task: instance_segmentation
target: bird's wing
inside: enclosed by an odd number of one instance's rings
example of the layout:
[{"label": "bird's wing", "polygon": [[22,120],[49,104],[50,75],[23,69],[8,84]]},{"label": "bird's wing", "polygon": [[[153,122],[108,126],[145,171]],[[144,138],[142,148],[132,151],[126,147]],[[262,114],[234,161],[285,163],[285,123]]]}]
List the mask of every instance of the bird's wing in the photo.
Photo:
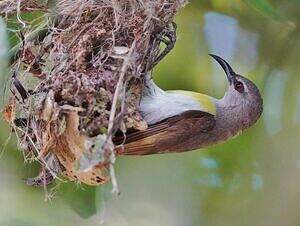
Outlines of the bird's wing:
[{"label": "bird's wing", "polygon": [[[121,148],[117,149],[118,154],[123,155],[146,155],[160,153],[179,152],[197,148],[197,141],[206,139],[205,136],[209,136],[209,131],[211,131],[215,124],[215,120],[214,115],[204,112],[196,110],[190,110],[176,116],[171,117],[155,124],[149,126],[146,130],[129,132],[126,136],[125,143],[122,149]],[[125,138],[123,137],[115,137],[114,142],[118,144]],[[196,135],[198,137],[195,139],[194,139]]]}]

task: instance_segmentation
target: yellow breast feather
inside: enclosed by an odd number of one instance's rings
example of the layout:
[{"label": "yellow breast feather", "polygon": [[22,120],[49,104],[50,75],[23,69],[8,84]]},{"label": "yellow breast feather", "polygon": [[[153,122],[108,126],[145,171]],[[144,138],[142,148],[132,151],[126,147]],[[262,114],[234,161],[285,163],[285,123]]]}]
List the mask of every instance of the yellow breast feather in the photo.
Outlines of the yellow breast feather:
[{"label": "yellow breast feather", "polygon": [[190,97],[197,101],[204,109],[204,111],[213,115],[216,115],[216,107],[213,98],[207,95],[200,93],[190,91],[178,90],[173,90],[169,91],[166,92],[170,93],[176,93],[181,94],[185,96]]}]

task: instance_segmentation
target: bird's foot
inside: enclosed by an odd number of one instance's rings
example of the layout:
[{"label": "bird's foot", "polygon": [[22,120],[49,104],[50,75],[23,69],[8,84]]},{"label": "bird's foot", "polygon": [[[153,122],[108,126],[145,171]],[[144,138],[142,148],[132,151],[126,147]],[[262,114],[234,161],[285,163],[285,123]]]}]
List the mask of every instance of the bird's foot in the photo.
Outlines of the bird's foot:
[{"label": "bird's foot", "polygon": [[169,26],[165,28],[159,33],[155,35],[154,45],[155,47],[155,43],[158,47],[161,43],[164,43],[165,44],[165,48],[161,51],[158,52],[154,58],[154,59],[148,69],[149,71],[153,69],[168,53],[172,50],[176,42],[176,32],[177,26],[175,22],[171,22]]}]

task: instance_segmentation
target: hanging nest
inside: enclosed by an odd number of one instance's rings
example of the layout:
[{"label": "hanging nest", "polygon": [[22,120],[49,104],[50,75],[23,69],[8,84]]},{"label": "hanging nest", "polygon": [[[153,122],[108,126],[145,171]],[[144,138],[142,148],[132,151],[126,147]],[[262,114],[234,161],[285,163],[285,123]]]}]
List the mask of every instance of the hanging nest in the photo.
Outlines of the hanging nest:
[{"label": "hanging nest", "polygon": [[[15,14],[15,22],[19,27],[12,32],[19,36],[20,42],[14,49],[11,61],[11,96],[8,104],[3,112],[4,117],[10,124],[17,137],[26,161],[38,161],[41,165],[39,177],[27,179],[27,183],[31,185],[47,185],[58,176],[65,175],[69,180],[81,182],[90,185],[96,185],[103,184],[113,177],[113,164],[115,160],[115,145],[112,140],[116,132],[125,134],[127,129],[143,130],[147,128],[147,124],[141,116],[138,110],[138,105],[143,87],[143,78],[150,73],[155,64],[160,60],[162,51],[160,44],[166,32],[172,30],[172,22],[176,12],[185,4],[183,0],[59,0],[54,4],[50,1],[24,1],[3,1],[0,5],[0,13],[9,23]],[[22,17],[23,12],[38,12],[43,16],[33,21],[25,21]]]}]

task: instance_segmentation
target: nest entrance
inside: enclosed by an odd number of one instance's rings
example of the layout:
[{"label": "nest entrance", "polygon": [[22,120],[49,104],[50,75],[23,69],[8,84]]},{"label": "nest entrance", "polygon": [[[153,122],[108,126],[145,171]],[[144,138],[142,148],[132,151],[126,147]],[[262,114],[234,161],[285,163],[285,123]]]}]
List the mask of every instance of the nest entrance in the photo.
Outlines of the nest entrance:
[{"label": "nest entrance", "polygon": [[[143,130],[148,126],[139,113],[138,106],[143,87],[143,79],[150,74],[152,69],[170,49],[161,50],[161,41],[172,47],[175,41],[171,33],[175,31],[172,22],[175,14],[184,4],[185,0],[170,0],[154,1],[150,0],[136,1],[116,1],[104,0],[98,1],[82,0],[78,1],[66,0],[59,0],[53,8],[48,5],[40,5],[34,1],[22,1],[5,5],[8,1],[0,4],[0,14],[5,15],[9,21],[11,14],[16,13],[16,23],[21,24],[21,28],[14,32],[19,35],[21,41],[12,60],[12,69],[11,90],[13,94],[4,112],[5,119],[10,122],[13,129],[18,135],[20,144],[26,160],[38,160],[41,164],[41,173],[37,178],[29,179],[27,183],[33,185],[44,185],[50,183],[58,175],[63,174],[72,181],[77,181],[92,185],[97,185],[107,182],[114,175],[112,165],[115,161],[114,144],[111,140],[117,131],[125,133],[127,129]],[[34,10],[43,11],[43,18],[37,23],[24,21],[20,12]],[[34,4],[29,8],[30,3]]]}]

